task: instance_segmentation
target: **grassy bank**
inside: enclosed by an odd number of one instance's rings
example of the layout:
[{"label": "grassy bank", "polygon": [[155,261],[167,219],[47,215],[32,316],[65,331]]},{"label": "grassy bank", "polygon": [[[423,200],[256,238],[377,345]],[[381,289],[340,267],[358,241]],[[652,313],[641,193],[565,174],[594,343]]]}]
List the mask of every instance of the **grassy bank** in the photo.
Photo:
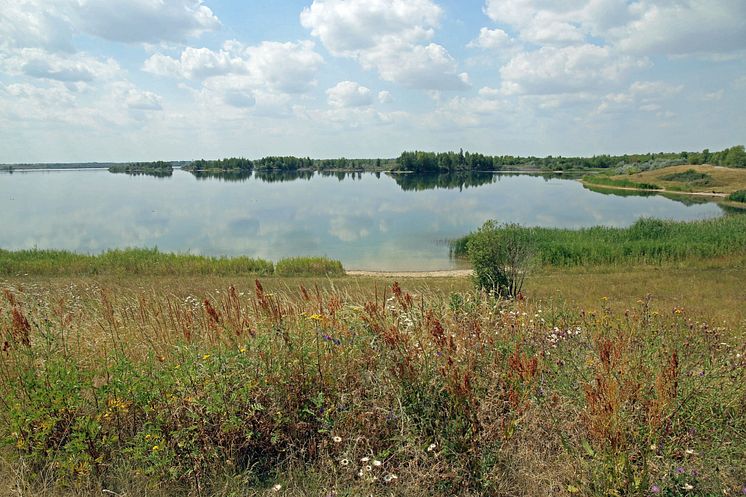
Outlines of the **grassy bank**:
[{"label": "grassy bank", "polygon": [[656,184],[632,181],[623,177],[612,177],[604,175],[587,175],[582,178],[583,182],[588,184],[611,187],[622,188],[629,188],[643,190],[659,190],[663,188]]},{"label": "grassy bank", "polygon": [[340,262],[324,258],[295,258],[279,260],[276,266],[270,261],[245,257],[213,257],[197,255],[166,253],[153,249],[126,249],[109,251],[95,255],[82,254],[66,251],[44,250],[0,251],[0,275],[10,276],[22,275],[64,276],[128,274],[135,275],[269,275],[276,273],[282,276],[310,276],[343,275],[344,271]]},{"label": "grassy bank", "polygon": [[655,186],[659,189],[673,192],[696,193],[713,193],[721,195],[726,195],[736,191],[746,189],[746,169],[741,169],[704,165],[679,165],[630,174],[626,174],[614,176],[590,176],[584,177],[584,182],[591,184],[606,184],[607,186],[626,187],[641,189],[651,189],[640,185]]},{"label": "grassy bank", "polygon": [[[689,222],[668,221],[652,219],[641,219],[628,228],[593,227],[578,230],[528,227],[522,228],[534,252],[537,263],[548,266],[607,265],[634,264],[658,264],[696,258],[710,258],[746,252],[746,215],[728,215],[717,219]],[[455,256],[466,257],[470,234],[453,242],[452,249]]]},{"label": "grassy bank", "polygon": [[[370,278],[323,281],[270,278],[259,283],[222,277],[79,278],[69,281],[26,278],[5,280],[0,298],[0,325],[6,340],[0,371],[0,436],[3,440],[0,495],[101,495],[103,488],[120,495],[560,495],[694,495],[735,495],[744,483],[746,370],[743,323],[708,322],[683,301],[674,303],[638,295],[619,303],[609,287],[598,290],[605,296],[582,308],[562,299],[557,291],[583,275],[568,271],[529,281],[528,295],[548,295],[519,302],[496,302],[468,289],[468,281],[411,281],[401,287]],[[741,281],[737,274],[727,295],[737,294]],[[684,293],[708,285],[682,283]],[[592,275],[600,285],[611,280],[608,275]]]}]

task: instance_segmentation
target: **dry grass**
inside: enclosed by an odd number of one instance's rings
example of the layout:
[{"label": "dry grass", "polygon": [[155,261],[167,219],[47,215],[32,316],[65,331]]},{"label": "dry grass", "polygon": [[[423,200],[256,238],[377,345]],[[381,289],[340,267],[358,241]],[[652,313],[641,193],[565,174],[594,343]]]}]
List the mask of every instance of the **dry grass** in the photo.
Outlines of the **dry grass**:
[{"label": "dry grass", "polygon": [[[746,189],[746,169],[739,169],[705,165],[683,165],[673,166],[627,175],[613,176],[614,179],[624,179],[639,183],[652,183],[660,186],[667,190],[725,194],[729,194],[739,190]],[[705,184],[690,183],[678,181],[670,181],[663,178],[686,172],[690,170],[709,175],[713,180]]]}]

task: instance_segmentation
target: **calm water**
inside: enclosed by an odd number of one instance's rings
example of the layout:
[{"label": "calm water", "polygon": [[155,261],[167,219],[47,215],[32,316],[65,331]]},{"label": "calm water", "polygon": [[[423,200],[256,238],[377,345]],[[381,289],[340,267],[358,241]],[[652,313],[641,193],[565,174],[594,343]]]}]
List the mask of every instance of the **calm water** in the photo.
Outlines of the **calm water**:
[{"label": "calm water", "polygon": [[450,259],[446,240],[464,235],[489,219],[548,227],[578,227],[595,225],[626,226],[643,216],[688,220],[720,216],[723,211],[714,203],[687,204],[659,196],[610,195],[590,191],[575,181],[556,178],[478,174],[465,177],[356,174],[324,176],[308,174],[294,181],[290,175],[265,175],[261,177],[201,178],[177,169],[171,178],[117,175],[104,170],[77,170],[0,173],[0,249],[53,248],[93,253],[112,248],[157,246],[160,250],[218,255],[246,255],[274,260],[287,256],[324,255],[341,260],[347,269],[414,270],[449,269],[458,265]]}]

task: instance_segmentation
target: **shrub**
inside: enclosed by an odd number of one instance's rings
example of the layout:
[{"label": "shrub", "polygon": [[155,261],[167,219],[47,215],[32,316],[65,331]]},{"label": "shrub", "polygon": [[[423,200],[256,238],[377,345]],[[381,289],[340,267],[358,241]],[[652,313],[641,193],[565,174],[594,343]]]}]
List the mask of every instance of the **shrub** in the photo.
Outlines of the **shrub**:
[{"label": "shrub", "polygon": [[511,298],[517,296],[522,288],[532,255],[529,233],[516,224],[506,224],[497,227],[493,221],[488,221],[468,240],[468,254],[474,270],[475,283],[477,287],[497,295]]},{"label": "shrub", "polygon": [[341,262],[324,257],[297,257],[293,258],[286,258],[277,262],[275,266],[275,274],[279,276],[343,276],[345,273]]},{"label": "shrub", "polygon": [[738,202],[746,203],[746,190],[740,190],[730,194],[728,197],[728,200]]}]

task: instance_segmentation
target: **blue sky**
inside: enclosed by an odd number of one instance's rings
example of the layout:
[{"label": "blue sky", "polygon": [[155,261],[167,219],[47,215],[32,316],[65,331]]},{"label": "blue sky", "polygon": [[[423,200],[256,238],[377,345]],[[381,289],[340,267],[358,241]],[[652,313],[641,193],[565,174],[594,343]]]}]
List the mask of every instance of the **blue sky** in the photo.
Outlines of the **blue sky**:
[{"label": "blue sky", "polygon": [[746,142],[746,3],[742,0],[484,0],[448,1],[426,0],[119,0],[0,0],[0,162],[32,162],[164,160],[290,154],[317,157],[392,157],[407,149],[445,150],[462,148],[491,154],[562,155],[717,149]]}]

